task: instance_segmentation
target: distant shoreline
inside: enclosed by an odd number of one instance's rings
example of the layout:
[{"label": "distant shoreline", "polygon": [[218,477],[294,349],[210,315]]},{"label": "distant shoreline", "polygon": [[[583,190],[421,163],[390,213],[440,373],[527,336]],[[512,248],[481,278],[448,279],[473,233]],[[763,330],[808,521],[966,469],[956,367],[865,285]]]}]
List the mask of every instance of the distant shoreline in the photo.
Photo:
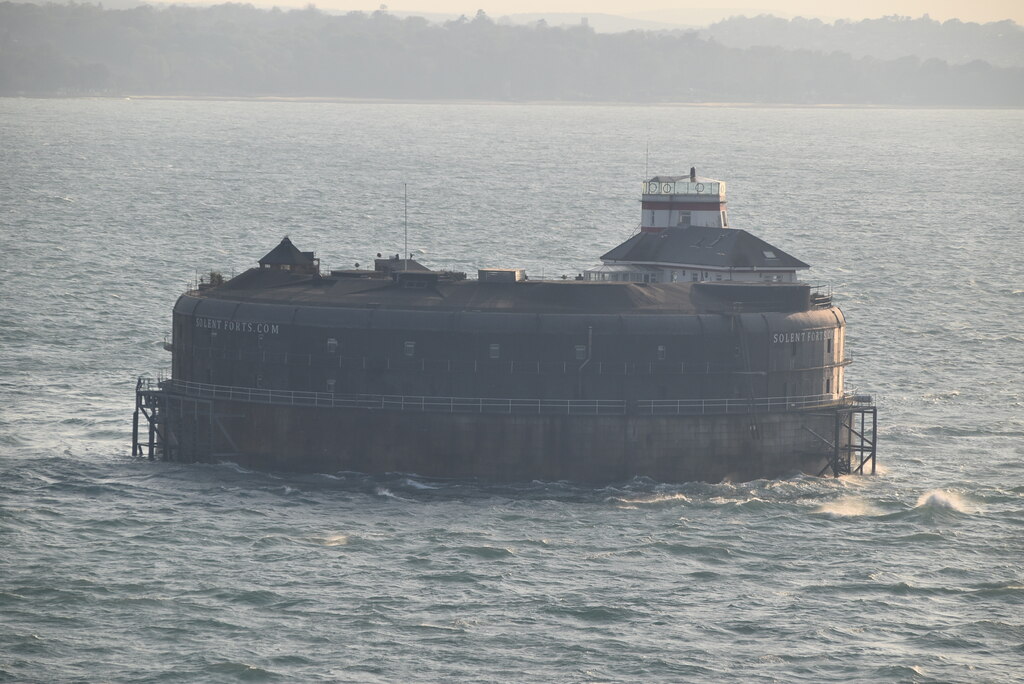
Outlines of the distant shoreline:
[{"label": "distant shoreline", "polygon": [[833,103],[780,103],[746,102],[594,101],[580,100],[514,100],[373,98],[310,96],[247,96],[193,95],[127,95],[0,95],[4,99],[61,100],[133,100],[217,102],[264,102],[330,104],[456,105],[505,106],[565,106],[718,108],[767,109],[911,109],[934,110],[1022,110],[1024,106],[1002,105],[931,105],[909,104]]}]

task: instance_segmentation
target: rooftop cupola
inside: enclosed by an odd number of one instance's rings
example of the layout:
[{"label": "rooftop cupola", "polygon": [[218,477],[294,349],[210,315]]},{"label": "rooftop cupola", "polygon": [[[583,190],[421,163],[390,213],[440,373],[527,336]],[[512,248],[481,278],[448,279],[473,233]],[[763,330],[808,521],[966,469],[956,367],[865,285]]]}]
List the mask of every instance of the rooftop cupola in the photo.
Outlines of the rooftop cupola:
[{"label": "rooftop cupola", "polygon": [[691,167],[689,176],[656,176],[644,182],[642,193],[641,232],[660,232],[666,228],[678,226],[684,227],[691,226],[728,228],[726,205],[726,183],[715,179],[698,177],[695,168]]}]

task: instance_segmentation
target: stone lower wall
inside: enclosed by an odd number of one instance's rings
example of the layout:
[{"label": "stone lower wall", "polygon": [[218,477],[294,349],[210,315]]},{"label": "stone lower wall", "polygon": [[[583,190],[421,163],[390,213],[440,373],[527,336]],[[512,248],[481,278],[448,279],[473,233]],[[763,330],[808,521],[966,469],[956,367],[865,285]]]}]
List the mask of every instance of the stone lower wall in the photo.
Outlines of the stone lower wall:
[{"label": "stone lower wall", "polygon": [[185,461],[229,460],[258,469],[316,472],[356,471],[369,473],[406,472],[435,477],[476,478],[491,481],[566,480],[589,483],[616,482],[642,475],[662,482],[744,480],[820,472],[830,456],[830,449],[810,431],[830,440],[834,437],[836,411],[801,411],[761,414],[681,416],[599,416],[454,414],[380,410],[279,406],[223,401],[201,401],[171,396],[164,417],[169,459]]}]

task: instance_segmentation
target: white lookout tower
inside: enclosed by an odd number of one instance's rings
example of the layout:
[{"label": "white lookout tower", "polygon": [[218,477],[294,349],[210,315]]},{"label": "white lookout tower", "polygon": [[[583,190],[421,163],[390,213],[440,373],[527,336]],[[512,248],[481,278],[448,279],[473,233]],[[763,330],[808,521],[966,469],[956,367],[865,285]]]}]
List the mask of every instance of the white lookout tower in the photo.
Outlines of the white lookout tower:
[{"label": "white lookout tower", "polygon": [[726,184],[721,181],[697,176],[695,168],[691,167],[689,176],[656,176],[645,182],[642,191],[642,209],[641,232],[660,232],[666,228],[694,226],[724,228],[728,227],[726,207]]},{"label": "white lookout tower", "polygon": [[690,176],[654,176],[643,183],[640,230],[625,242],[602,256],[602,265],[587,270],[584,275],[585,280],[653,283],[683,281],[795,282],[797,271],[807,269],[808,265],[744,230],[729,228],[726,206],[726,184],[721,181],[697,176],[695,168],[690,168]]}]

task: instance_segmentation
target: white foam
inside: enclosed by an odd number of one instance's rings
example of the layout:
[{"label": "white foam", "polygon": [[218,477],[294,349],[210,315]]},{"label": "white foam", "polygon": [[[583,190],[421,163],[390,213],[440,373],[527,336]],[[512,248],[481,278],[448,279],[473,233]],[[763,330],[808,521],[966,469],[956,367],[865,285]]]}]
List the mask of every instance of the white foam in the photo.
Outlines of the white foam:
[{"label": "white foam", "polygon": [[878,515],[879,511],[875,507],[865,500],[854,497],[845,497],[829,502],[825,503],[816,508],[814,512],[839,517],[853,517]]},{"label": "white foam", "polygon": [[617,497],[616,500],[625,507],[635,508],[639,505],[653,505],[662,503],[679,501],[685,503],[690,501],[689,497],[679,493],[673,494],[658,494],[644,497],[632,498]]},{"label": "white foam", "polygon": [[438,486],[429,484],[415,480],[410,478],[406,478],[404,483],[413,488],[420,489],[438,489]]},{"label": "white foam", "polygon": [[969,508],[960,495],[953,492],[942,490],[932,490],[921,495],[918,499],[915,508],[928,508],[935,509],[954,510],[960,512],[969,512]]},{"label": "white foam", "polygon": [[324,546],[339,546],[348,544],[349,538],[347,535],[339,533],[332,533],[319,538],[319,542]]}]

